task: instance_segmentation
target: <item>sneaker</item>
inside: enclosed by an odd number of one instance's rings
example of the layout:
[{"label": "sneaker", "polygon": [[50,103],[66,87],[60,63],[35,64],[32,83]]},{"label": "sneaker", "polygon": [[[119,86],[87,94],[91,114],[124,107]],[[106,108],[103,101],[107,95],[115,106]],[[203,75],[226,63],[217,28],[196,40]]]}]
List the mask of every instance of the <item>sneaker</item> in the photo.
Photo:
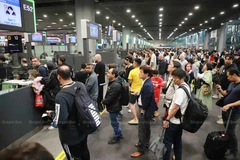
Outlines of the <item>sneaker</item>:
[{"label": "sneaker", "polygon": [[57,129],[57,127],[52,126],[48,127],[49,132],[51,130]]},{"label": "sneaker", "polygon": [[212,97],[212,98],[217,99],[219,98],[217,94],[214,94]]},{"label": "sneaker", "polygon": [[222,117],[222,115],[218,115],[218,118],[221,119]]},{"label": "sneaker", "polygon": [[109,145],[120,143],[120,139],[118,138],[113,138],[109,141],[108,142]]},{"label": "sneaker", "polygon": [[138,125],[138,121],[137,121],[133,119],[134,120],[129,121],[128,124],[133,125]]},{"label": "sneaker", "polygon": [[132,112],[130,108],[128,111],[128,113],[131,113]]},{"label": "sneaker", "polygon": [[223,119],[221,118],[215,123],[220,124],[224,124]]}]

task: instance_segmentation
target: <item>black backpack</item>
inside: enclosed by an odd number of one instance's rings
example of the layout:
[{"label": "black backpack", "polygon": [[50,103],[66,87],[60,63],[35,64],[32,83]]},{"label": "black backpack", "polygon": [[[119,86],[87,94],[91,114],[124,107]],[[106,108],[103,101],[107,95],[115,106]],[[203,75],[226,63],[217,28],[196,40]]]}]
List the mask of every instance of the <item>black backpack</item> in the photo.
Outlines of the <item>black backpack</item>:
[{"label": "black backpack", "polygon": [[101,118],[99,113],[95,105],[92,100],[89,96],[85,86],[83,83],[79,82],[75,82],[76,87],[75,87],[73,91],[71,88],[64,88],[60,91],[63,92],[68,93],[74,96],[75,97],[74,102],[75,107],[76,105],[76,109],[77,125],[79,126],[79,130],[83,131],[85,133],[89,134],[95,132],[97,129],[101,124]]},{"label": "black backpack", "polygon": [[202,125],[206,119],[208,115],[208,107],[201,102],[203,101],[195,97],[195,95],[190,95],[186,87],[182,86],[179,86],[179,88],[182,88],[188,96],[189,100],[185,113],[182,118],[180,108],[179,110],[176,115],[177,115],[176,118],[180,118],[182,125],[183,129],[191,133],[193,133],[197,132]]},{"label": "black backpack", "polygon": [[123,78],[121,85],[121,96],[120,101],[119,101],[121,105],[128,105],[129,101],[129,85]]}]

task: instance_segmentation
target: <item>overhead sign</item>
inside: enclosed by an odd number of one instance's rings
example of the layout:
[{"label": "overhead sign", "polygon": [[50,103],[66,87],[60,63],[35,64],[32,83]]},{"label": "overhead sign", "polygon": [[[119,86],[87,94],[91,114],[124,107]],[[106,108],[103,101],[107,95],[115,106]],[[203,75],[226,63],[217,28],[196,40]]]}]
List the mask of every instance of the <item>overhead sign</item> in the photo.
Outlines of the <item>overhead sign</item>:
[{"label": "overhead sign", "polygon": [[24,27],[23,31],[26,32],[35,33],[37,29],[36,28],[36,21],[35,8],[35,4],[34,0],[22,0],[22,6],[24,22]]}]

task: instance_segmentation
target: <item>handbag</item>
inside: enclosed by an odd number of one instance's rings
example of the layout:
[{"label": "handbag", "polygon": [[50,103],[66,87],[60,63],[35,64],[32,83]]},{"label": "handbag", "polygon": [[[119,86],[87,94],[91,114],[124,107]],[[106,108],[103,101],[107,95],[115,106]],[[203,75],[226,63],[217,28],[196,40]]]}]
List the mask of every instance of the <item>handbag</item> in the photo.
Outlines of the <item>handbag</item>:
[{"label": "handbag", "polygon": [[35,107],[42,107],[43,109],[44,105],[44,102],[42,94],[36,94],[35,99]]},{"label": "handbag", "polygon": [[209,95],[211,92],[211,88],[209,84],[203,84],[201,88],[202,92],[204,96]]},{"label": "handbag", "polygon": [[201,88],[202,84],[202,80],[200,79],[194,79],[194,88],[199,89]]},{"label": "handbag", "polygon": [[157,137],[151,144],[149,148],[149,150],[151,150],[154,154],[157,160],[163,160],[164,157],[167,151],[167,149],[164,143],[163,142],[164,137],[165,133],[165,130],[167,129],[163,128],[162,133],[162,134]]}]

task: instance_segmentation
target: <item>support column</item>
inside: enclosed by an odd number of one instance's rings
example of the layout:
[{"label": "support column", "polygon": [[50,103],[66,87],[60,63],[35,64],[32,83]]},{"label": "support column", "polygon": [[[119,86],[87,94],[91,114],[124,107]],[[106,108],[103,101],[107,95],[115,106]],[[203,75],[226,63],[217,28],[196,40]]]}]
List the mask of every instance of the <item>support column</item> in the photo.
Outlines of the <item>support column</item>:
[{"label": "support column", "polygon": [[196,48],[199,49],[199,33],[196,33]]},{"label": "support column", "polygon": [[221,54],[222,50],[223,52],[226,47],[226,32],[227,24],[226,23],[220,27],[219,41],[217,42],[219,42],[218,45],[218,49]]},{"label": "support column", "polygon": [[[87,53],[85,53],[83,51],[83,39],[81,33],[81,19],[87,19],[92,22],[95,22],[95,15],[94,4],[94,0],[75,0],[75,11],[76,23],[77,41],[77,50],[82,52],[84,56],[84,57],[89,55],[88,51]],[[89,40],[89,46],[88,44],[89,49],[92,53],[92,55],[95,55],[96,53],[96,40]]]},{"label": "support column", "polygon": [[126,26],[125,25],[125,29],[124,27],[122,31],[123,31],[123,33],[122,39],[124,40],[122,40],[123,44],[123,50],[128,50],[129,48],[129,46],[127,44],[127,34],[130,38],[131,34],[131,32],[130,27]]},{"label": "support column", "polygon": [[210,32],[208,31],[207,30],[204,38],[204,44],[203,49],[209,49],[209,44],[210,36]]}]

